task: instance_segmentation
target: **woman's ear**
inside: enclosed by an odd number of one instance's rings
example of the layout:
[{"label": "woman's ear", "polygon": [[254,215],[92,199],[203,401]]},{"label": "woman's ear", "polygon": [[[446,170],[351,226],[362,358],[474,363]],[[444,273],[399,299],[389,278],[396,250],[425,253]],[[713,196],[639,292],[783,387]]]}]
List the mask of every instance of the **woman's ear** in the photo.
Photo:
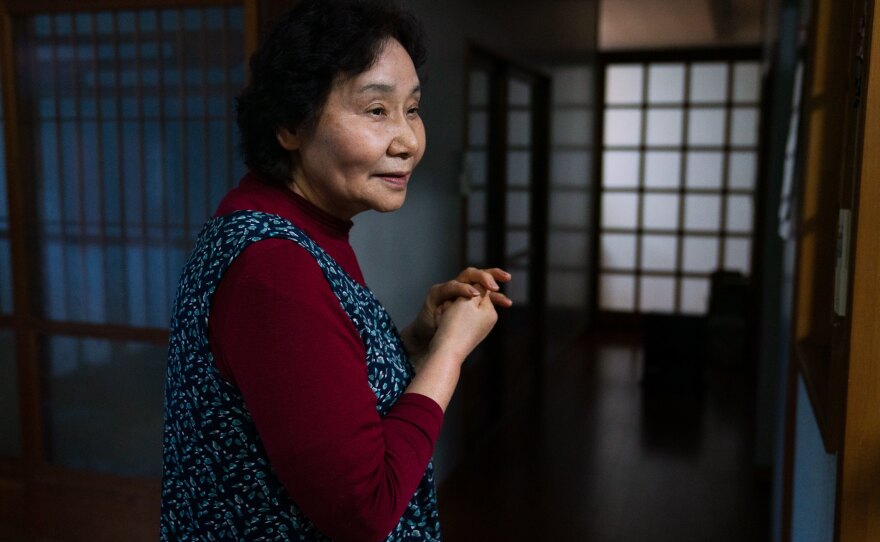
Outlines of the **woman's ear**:
[{"label": "woman's ear", "polygon": [[282,126],[277,129],[276,134],[276,138],[280,146],[286,150],[291,151],[299,150],[301,142],[299,137],[296,132],[292,132],[287,128]]}]

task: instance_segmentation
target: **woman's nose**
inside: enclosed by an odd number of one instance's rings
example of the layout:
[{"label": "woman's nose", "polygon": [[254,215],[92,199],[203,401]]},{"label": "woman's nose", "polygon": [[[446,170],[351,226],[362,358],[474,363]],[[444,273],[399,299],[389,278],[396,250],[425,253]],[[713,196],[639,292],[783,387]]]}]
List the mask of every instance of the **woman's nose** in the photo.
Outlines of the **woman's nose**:
[{"label": "woman's nose", "polygon": [[417,153],[420,145],[419,138],[416,132],[417,128],[413,127],[408,118],[402,118],[395,123],[394,132],[388,151],[390,155],[406,158]]}]

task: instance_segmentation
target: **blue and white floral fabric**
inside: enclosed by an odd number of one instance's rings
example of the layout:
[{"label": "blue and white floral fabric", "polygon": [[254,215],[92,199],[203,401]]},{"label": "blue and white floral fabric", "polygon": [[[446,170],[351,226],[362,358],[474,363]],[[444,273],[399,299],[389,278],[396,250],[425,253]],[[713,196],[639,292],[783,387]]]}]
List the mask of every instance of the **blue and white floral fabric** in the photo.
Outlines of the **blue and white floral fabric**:
[{"label": "blue and white floral fabric", "polygon": [[[248,245],[266,238],[284,238],[296,243],[313,255],[338,300],[358,331],[365,345],[369,384],[378,398],[377,409],[380,415],[386,414],[413,379],[413,370],[396,329],[387,312],[369,290],[356,282],[306,234],[287,220],[275,215],[251,211],[241,211],[210,220],[202,231],[180,281],[171,322],[166,388],[161,523],[161,541],[328,541],[294,504],[267,460],[267,456],[250,415],[237,388],[222,377],[215,366],[208,340],[208,317],[212,297],[225,270]],[[432,467],[431,463],[400,521],[385,541],[440,541],[440,534]]]}]

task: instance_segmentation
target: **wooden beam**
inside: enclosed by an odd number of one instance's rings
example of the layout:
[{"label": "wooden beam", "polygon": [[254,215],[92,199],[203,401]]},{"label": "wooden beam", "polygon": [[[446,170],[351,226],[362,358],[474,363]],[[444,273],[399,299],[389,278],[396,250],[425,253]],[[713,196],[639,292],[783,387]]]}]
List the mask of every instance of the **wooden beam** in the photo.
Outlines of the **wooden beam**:
[{"label": "wooden beam", "polygon": [[873,9],[866,22],[869,44],[864,129],[861,151],[861,178],[858,189],[858,215],[856,221],[853,294],[848,382],[842,443],[838,459],[838,537],[838,542],[864,542],[880,540],[880,422],[880,363],[880,264],[880,213],[875,212],[880,206],[880,136],[880,40],[875,32],[880,28],[880,10]]},{"label": "wooden beam", "polygon": [[34,211],[32,182],[20,158],[28,154],[26,140],[21,130],[24,123],[18,99],[19,82],[16,71],[16,56],[13,37],[13,19],[7,14],[1,14],[0,19],[0,69],[2,73],[5,151],[7,157],[6,168],[10,223],[10,239],[12,262],[12,278],[14,294],[14,311],[13,320],[16,332],[16,349],[23,452],[25,463],[31,467],[41,462],[44,457],[41,398],[41,381],[36,333],[25,324],[34,316],[37,304],[34,293],[37,289],[36,281],[38,276],[33,259]]},{"label": "wooden beam", "polygon": [[145,9],[179,8],[194,7],[209,7],[235,5],[241,5],[242,0],[70,0],[66,1],[52,0],[5,0],[3,8],[14,16],[70,12],[97,11],[111,11]]}]

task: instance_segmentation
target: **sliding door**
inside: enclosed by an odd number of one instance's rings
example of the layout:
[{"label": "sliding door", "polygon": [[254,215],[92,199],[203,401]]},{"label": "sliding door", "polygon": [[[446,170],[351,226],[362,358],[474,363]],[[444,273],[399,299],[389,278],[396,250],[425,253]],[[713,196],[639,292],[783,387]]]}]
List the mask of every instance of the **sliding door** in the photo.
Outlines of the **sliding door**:
[{"label": "sliding door", "polygon": [[10,1],[3,25],[4,166],[0,185],[0,495],[0,539],[151,540],[157,539],[167,327],[177,280],[194,237],[221,197],[245,170],[236,155],[232,100],[245,81],[245,42],[252,43],[253,4],[220,0],[213,2],[128,2],[124,11],[107,2],[44,5]]},{"label": "sliding door", "polygon": [[712,273],[721,269],[751,275],[757,173],[761,75],[757,51],[733,50],[671,53],[664,55],[609,55],[604,58],[604,109],[602,136],[601,188],[599,197],[597,310],[604,313],[640,314],[645,313],[706,314]]}]

